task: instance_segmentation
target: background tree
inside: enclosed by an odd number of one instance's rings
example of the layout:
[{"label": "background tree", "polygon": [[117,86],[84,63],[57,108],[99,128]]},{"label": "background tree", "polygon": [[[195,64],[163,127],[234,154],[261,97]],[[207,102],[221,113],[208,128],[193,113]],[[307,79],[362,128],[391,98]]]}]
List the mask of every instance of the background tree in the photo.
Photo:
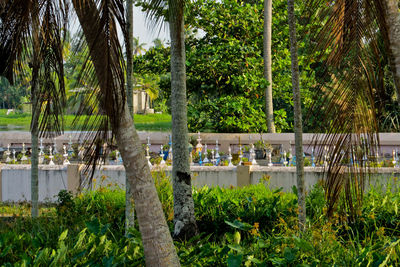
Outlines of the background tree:
[{"label": "background tree", "polygon": [[290,47],[290,51],[292,62],[291,66],[293,90],[294,112],[294,125],[295,139],[296,161],[297,185],[297,189],[299,212],[298,211],[299,223],[299,227],[300,231],[304,231],[306,227],[306,213],[305,192],[304,169],[302,129],[302,123],[301,100],[300,90],[299,71],[297,51],[296,23],[296,19],[294,11],[294,0],[288,0],[288,19],[289,27]]},{"label": "background tree", "polygon": [[186,80],[186,63],[185,40],[184,8],[187,1],[182,0],[169,0],[168,2],[157,0],[151,0],[144,3],[144,7],[148,12],[149,16],[157,20],[168,18],[170,32],[171,46],[170,48],[171,94],[172,135],[173,159],[172,177],[173,183],[174,207],[174,237],[178,239],[188,239],[198,234],[198,230],[194,214],[194,204],[192,195],[191,176],[189,158],[188,141]]},{"label": "background tree", "polygon": [[275,127],[274,123],[272,87],[272,61],[271,46],[272,24],[272,0],[264,0],[264,20],[263,43],[263,48],[264,70],[264,77],[267,82],[265,90],[265,109],[266,117],[268,132],[271,133],[275,133]]},{"label": "background tree", "polygon": [[[265,113],[265,80],[263,74],[263,2],[257,2],[225,0],[218,2],[211,0],[201,0],[193,2],[188,2],[185,11],[185,25],[194,33],[186,36],[186,60],[188,111],[188,123],[189,131],[226,132],[268,132]],[[272,18],[272,26],[274,34],[271,39],[272,45],[272,72],[275,80],[272,86],[275,97],[273,104],[275,127],[277,132],[287,132],[293,130],[293,106],[292,91],[290,76],[290,55],[287,44],[289,34],[287,22],[287,2],[283,0],[273,1],[274,16]],[[170,85],[167,80],[170,73],[168,52],[170,47],[163,48],[152,48],[143,55],[135,58],[135,72],[141,74],[150,73],[164,76],[166,79],[160,79],[160,96],[158,101],[166,101],[170,104]],[[299,63],[302,69],[301,78],[304,85],[301,89],[304,101],[304,107],[307,112],[312,100],[311,88],[317,83],[314,77],[315,70],[310,67],[309,57],[313,46],[309,36],[319,26],[312,23],[304,23],[297,24],[301,36],[306,36],[299,41]],[[299,7],[304,8],[305,3],[301,2]],[[305,130],[311,131],[308,126]],[[306,126],[311,125],[307,122]]]},{"label": "background tree", "polygon": [[[37,217],[39,213],[38,206],[38,140],[39,134],[47,136],[59,135],[62,130],[62,114],[65,102],[63,59],[63,42],[62,29],[66,28],[66,10],[62,1],[55,3],[51,1],[38,1],[11,0],[3,2],[0,8],[1,23],[0,28],[0,37],[1,41],[0,54],[1,59],[0,74],[6,75],[9,80],[14,81],[15,72],[21,75],[27,75],[20,62],[28,61],[32,69],[31,73],[31,99],[32,109],[31,132],[31,145],[32,149],[31,162],[31,195],[32,207],[31,211],[32,217]],[[65,13],[58,13],[58,9],[62,9]]]},{"label": "background tree", "polygon": [[135,56],[140,55],[144,52],[147,50],[144,47],[148,44],[144,43],[141,43],[139,39],[139,37],[133,37],[133,43],[132,47],[134,55]]},{"label": "background tree", "polygon": [[184,0],[169,0],[169,18],[171,45],[171,98],[172,132],[173,159],[172,179],[173,177],[174,211],[174,237],[181,239],[188,239],[198,234],[197,226],[194,214],[194,204],[192,196],[191,175],[189,159],[188,142],[187,114],[186,85],[186,61],[185,48],[184,25]]}]

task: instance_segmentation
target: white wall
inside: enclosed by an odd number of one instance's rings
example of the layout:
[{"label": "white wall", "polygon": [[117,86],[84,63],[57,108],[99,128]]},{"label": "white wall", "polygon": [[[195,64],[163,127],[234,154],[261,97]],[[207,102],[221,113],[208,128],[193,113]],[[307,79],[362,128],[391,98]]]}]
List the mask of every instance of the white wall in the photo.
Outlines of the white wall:
[{"label": "white wall", "polygon": [[[60,166],[39,165],[39,201],[53,201],[57,199],[56,196],[60,190],[69,190],[75,192],[83,188],[97,189],[101,187],[111,187],[124,189],[125,185],[125,171],[123,165],[113,165],[103,166],[95,171],[93,184],[89,185],[87,182],[88,173],[84,173],[85,169],[76,165]],[[210,186],[222,186],[220,187],[240,186],[259,183],[264,177],[269,177],[268,184],[271,189],[282,187],[284,191],[289,192],[292,190],[292,186],[297,184],[296,177],[295,167],[270,167],[254,166],[248,167],[244,166],[238,167],[192,166],[192,185],[197,187]],[[30,182],[30,165],[0,165],[0,201],[29,201],[31,197]],[[379,168],[372,173],[368,182],[375,184],[379,183],[385,185],[388,181],[393,182],[392,177],[400,177],[400,168]],[[324,177],[323,168],[319,168],[305,167],[305,183],[308,190],[321,179]],[[166,167],[158,170],[164,171],[169,175],[171,171],[172,167]],[[78,184],[82,184],[79,189]]]},{"label": "white wall", "polygon": [[[1,188],[2,198],[3,201],[31,201],[31,176],[30,165],[7,165],[1,168],[1,178],[2,184]],[[67,167],[63,166],[39,166],[39,202],[50,201],[55,201],[60,190],[67,190]]]}]

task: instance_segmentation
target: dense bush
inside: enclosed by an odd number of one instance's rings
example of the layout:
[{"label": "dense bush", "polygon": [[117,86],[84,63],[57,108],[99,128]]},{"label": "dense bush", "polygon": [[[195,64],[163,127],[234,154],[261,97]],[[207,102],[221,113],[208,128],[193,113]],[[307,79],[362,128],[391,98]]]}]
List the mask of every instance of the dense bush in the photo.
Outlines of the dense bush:
[{"label": "dense bush", "polygon": [[[396,187],[374,187],[366,194],[364,205],[356,222],[350,223],[339,204],[332,218],[327,218],[324,214],[326,207],[323,190],[318,185],[307,194],[308,229],[300,238],[297,225],[297,200],[295,194],[277,190],[273,191],[263,184],[241,188],[201,188],[193,191],[196,216],[201,234],[187,242],[175,242],[183,266],[235,266],[304,265],[317,266],[322,265],[359,266],[386,264],[398,265],[400,260],[399,218],[400,192]],[[46,213],[37,219],[17,216],[0,222],[0,266],[22,265],[49,266],[95,265],[102,266],[144,266],[143,252],[139,232],[132,228],[128,237],[124,237],[124,191],[103,188],[95,192],[86,192],[75,197],[67,192],[59,193],[59,202],[54,209],[45,207]],[[155,173],[155,181],[167,220],[172,230],[173,210],[173,199],[170,181],[163,174]],[[13,208],[17,214],[24,209]]]}]

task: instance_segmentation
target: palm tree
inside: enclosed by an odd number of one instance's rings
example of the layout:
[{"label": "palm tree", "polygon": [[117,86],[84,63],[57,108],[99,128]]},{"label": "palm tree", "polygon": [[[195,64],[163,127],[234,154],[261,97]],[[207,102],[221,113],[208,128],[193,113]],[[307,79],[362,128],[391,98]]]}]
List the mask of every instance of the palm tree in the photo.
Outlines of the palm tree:
[{"label": "palm tree", "polygon": [[186,60],[185,49],[184,26],[184,0],[169,0],[169,18],[171,45],[171,104],[172,126],[173,164],[172,174],[173,178],[174,208],[174,237],[181,239],[186,239],[198,234],[197,226],[194,214],[194,202],[192,196],[191,176],[189,158],[188,143],[187,112],[186,85]]},{"label": "palm tree", "polygon": [[124,72],[121,63],[123,57],[116,30],[116,22],[121,23],[123,31],[125,28],[124,14],[122,0],[108,1],[101,1],[98,7],[94,0],[73,0],[73,5],[81,26],[87,43],[90,48],[89,55],[93,65],[92,69],[97,79],[98,90],[96,94],[103,112],[107,115],[100,124],[103,126],[103,131],[96,135],[100,139],[111,140],[106,131],[110,125],[117,142],[124,164],[126,173],[135,202],[135,208],[143,243],[145,257],[147,266],[176,266],[180,265],[164,214],[154,184],[143,150],[130,113],[126,103]]},{"label": "palm tree", "polygon": [[14,69],[18,69],[20,74],[26,75],[19,62],[29,61],[32,69],[31,76],[31,94],[32,110],[31,133],[32,154],[31,159],[31,195],[32,207],[31,211],[32,217],[37,217],[39,213],[38,206],[38,140],[39,134],[46,135],[60,135],[62,123],[59,119],[65,104],[65,92],[63,62],[63,41],[61,28],[65,28],[65,17],[54,15],[55,10],[63,8],[63,2],[55,3],[51,1],[40,1],[8,0],[1,3],[0,10],[1,23],[0,27],[0,37],[1,41],[0,52],[1,61],[0,68],[0,74],[7,76],[9,80],[13,81]]},{"label": "palm tree", "polygon": [[145,50],[144,46],[148,44],[144,43],[140,43],[139,38],[140,37],[133,37],[133,45],[132,47],[134,52],[134,56],[141,55]]},{"label": "palm tree", "polygon": [[297,51],[296,24],[296,20],[294,12],[294,0],[288,0],[288,12],[289,34],[290,43],[291,63],[293,93],[294,109],[294,123],[295,139],[296,161],[297,183],[299,213],[299,227],[300,231],[304,231],[306,226],[306,216],[305,193],[304,168],[303,150],[302,133],[303,132],[302,127],[301,98],[300,92],[299,71]]},{"label": "palm tree", "polygon": [[[126,54],[127,59],[126,60],[127,68],[126,66],[127,96],[127,102],[129,109],[130,113],[133,117],[133,61],[132,57],[133,39],[133,0],[126,0],[126,20],[127,34],[124,39],[125,42]],[[125,211],[126,233],[127,233],[129,228],[134,227],[134,219],[133,198],[127,177],[126,180],[126,192]]]},{"label": "palm tree", "polygon": [[163,9],[167,3],[168,5],[171,46],[171,100],[172,130],[173,162],[172,176],[173,182],[174,206],[174,237],[178,239],[186,239],[198,234],[198,230],[194,214],[194,204],[192,196],[191,176],[189,160],[188,141],[187,115],[186,82],[186,60],[185,47],[184,10],[185,0],[169,0],[168,2],[160,0],[149,0],[150,6],[154,8],[149,11],[149,16],[158,20],[161,18],[158,11]]},{"label": "palm tree", "polygon": [[271,46],[272,24],[272,0],[264,0],[264,20],[263,43],[264,70],[264,77],[268,83],[265,89],[265,109],[267,125],[269,133],[275,133],[275,129],[273,111],[272,83],[272,63]]}]

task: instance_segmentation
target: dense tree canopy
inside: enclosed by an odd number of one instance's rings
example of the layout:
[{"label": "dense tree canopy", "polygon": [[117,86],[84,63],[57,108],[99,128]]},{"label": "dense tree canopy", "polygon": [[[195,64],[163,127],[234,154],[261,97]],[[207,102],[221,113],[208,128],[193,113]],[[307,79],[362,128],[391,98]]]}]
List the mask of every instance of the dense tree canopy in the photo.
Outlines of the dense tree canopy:
[{"label": "dense tree canopy", "polygon": [[[262,42],[263,22],[263,3],[252,4],[241,1],[225,0],[220,3],[210,0],[203,0],[188,4],[186,21],[187,37],[186,47],[187,55],[187,78],[189,113],[189,128],[193,131],[202,130],[226,132],[266,132],[265,117],[263,113],[265,80],[263,76]],[[288,47],[288,28],[286,20],[286,1],[274,1],[273,34],[272,42],[273,64],[275,122],[278,131],[287,131],[292,128],[293,116],[291,94],[290,65],[290,57]],[[152,48],[144,55],[135,59],[135,70],[139,73],[152,73],[165,74],[169,72],[168,63],[168,48]],[[309,89],[315,81],[313,77],[313,70],[309,69],[307,57],[309,49],[304,39],[300,44],[300,64],[303,70],[303,77],[304,103],[307,108],[311,104]],[[299,30],[302,35],[306,35],[311,28],[310,24],[299,25]],[[161,81],[160,86],[164,93],[164,98],[169,96],[168,84]],[[303,7],[298,7],[299,14]]]}]

